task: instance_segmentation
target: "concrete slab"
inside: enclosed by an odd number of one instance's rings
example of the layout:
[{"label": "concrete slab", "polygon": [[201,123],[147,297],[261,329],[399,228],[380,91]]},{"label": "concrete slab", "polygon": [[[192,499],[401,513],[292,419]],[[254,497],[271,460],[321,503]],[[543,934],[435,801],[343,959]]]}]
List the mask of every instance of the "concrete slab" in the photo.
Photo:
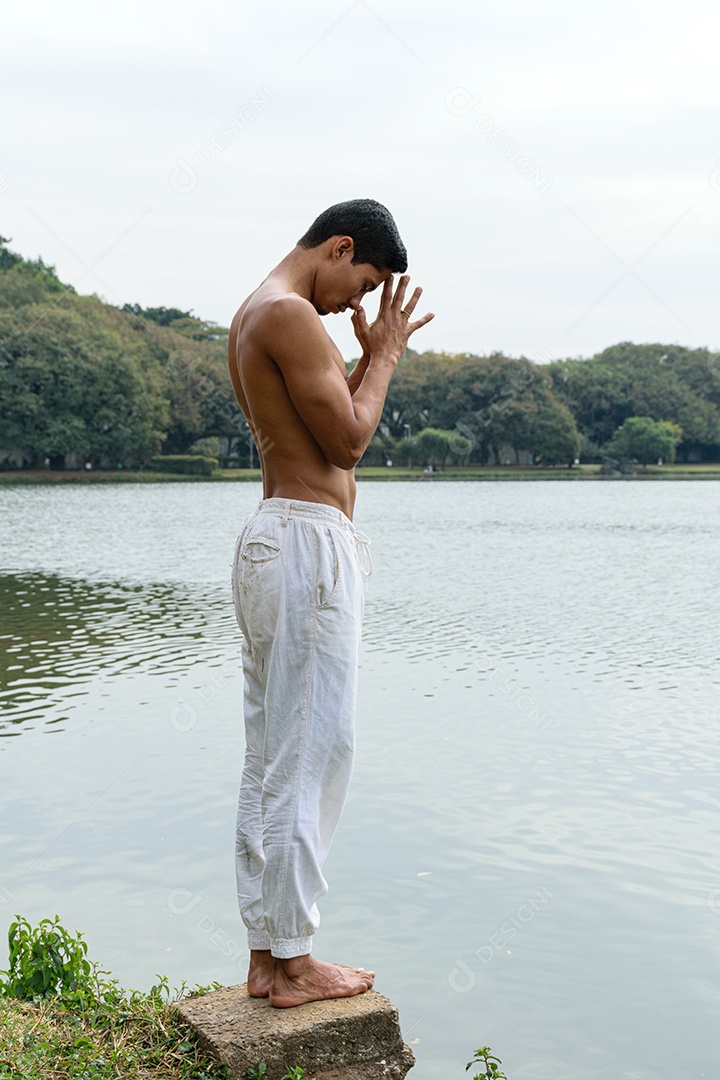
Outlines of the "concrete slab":
[{"label": "concrete slab", "polygon": [[275,1009],[266,1000],[248,996],[246,984],[222,988],[198,997],[182,999],[176,1006],[182,1018],[194,1028],[204,1049],[230,1066],[233,1080],[245,1080],[246,1070],[266,1061],[268,1080],[281,1080],[289,1067],[300,1064],[308,1076],[321,1080],[402,1080],[414,1063],[414,1054],[403,1042],[396,1008],[390,1000],[373,990],[348,998],[310,1003],[288,1009]]}]

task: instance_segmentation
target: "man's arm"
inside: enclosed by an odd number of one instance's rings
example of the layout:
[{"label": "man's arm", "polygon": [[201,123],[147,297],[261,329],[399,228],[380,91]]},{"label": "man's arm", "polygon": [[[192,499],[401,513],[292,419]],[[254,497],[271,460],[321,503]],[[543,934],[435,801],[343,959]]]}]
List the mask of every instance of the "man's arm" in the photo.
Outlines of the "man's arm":
[{"label": "man's arm", "polygon": [[346,384],[350,392],[351,396],[353,396],[360,384],[367,368],[370,358],[368,353],[363,353],[350,374],[346,378]]},{"label": "man's arm", "polygon": [[410,333],[433,318],[429,315],[412,324],[408,318],[419,298],[420,290],[415,291],[404,312],[402,307],[408,279],[403,276],[393,298],[391,278],[386,279],[377,320],[369,328],[363,309],[358,309],[353,318],[356,333],[368,358],[352,392],[334,360],[329,340],[312,305],[300,297],[291,295],[280,297],[269,304],[262,326],[263,344],[282,372],[288,392],[296,410],[330,463],[346,470],[352,469],[361,458],[380,421],[389,383],[398,360],[405,350]]},{"label": "man's arm", "polygon": [[396,359],[389,351],[376,350],[375,356],[370,357],[354,397],[334,358],[331,345],[317,313],[309,302],[299,297],[285,296],[272,302],[262,325],[263,344],[280,369],[289,395],[296,410],[330,463],[342,469],[353,469],[377,428]]}]

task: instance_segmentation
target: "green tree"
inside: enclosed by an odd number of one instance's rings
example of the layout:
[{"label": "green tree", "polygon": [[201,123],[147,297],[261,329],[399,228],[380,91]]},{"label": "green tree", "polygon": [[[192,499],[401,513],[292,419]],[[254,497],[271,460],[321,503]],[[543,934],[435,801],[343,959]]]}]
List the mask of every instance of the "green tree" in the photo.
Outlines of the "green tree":
[{"label": "green tree", "polygon": [[541,408],[536,408],[534,415],[528,420],[527,434],[523,442],[515,442],[516,446],[524,447],[544,464],[562,464],[571,465],[579,455],[581,446],[581,438],[570,410],[564,404],[553,399],[548,399]]},{"label": "green tree", "polygon": [[679,346],[622,342],[586,360],[578,359],[559,360],[547,365],[555,393],[570,409],[583,436],[596,445],[606,444],[629,417],[644,416],[657,421],[666,420],[679,425],[684,433],[679,453],[685,460],[691,456],[717,460],[720,456],[720,358],[705,349],[690,350]]},{"label": "green tree", "polygon": [[397,442],[392,452],[392,459],[395,464],[405,466],[412,467],[413,464],[417,464],[418,458],[416,442],[414,438],[407,437]]},{"label": "green tree", "polygon": [[361,459],[360,464],[364,466],[385,466],[388,460],[394,460],[394,443],[392,439],[386,437],[379,433],[376,433],[371,440],[366,450]]},{"label": "green tree", "polygon": [[125,304],[122,310],[130,314],[160,326],[171,326],[174,331],[193,340],[215,340],[221,336],[227,337],[228,331],[211,322],[199,318],[193,315],[191,311],[182,311],[181,309],[164,307],[144,308],[137,304]]},{"label": "green tree", "polygon": [[464,357],[456,363],[449,377],[448,388],[438,416],[439,426],[450,428],[474,442],[472,458],[484,464],[491,458],[499,464],[502,448],[513,447],[517,461],[521,452],[540,456],[548,463],[573,461],[578,451],[579,435],[570,410],[555,398],[548,372],[524,358],[515,360],[498,353],[488,357]]},{"label": "green tree", "polygon": [[432,353],[418,354],[409,349],[401,359],[393,376],[382,414],[382,423],[394,439],[403,439],[429,425],[442,426],[436,423],[436,415],[447,392],[450,371],[455,358]]},{"label": "green tree", "polygon": [[246,449],[249,438],[246,422],[236,404],[228,371],[226,332],[177,309],[116,308],[93,296],[78,297],[38,261],[26,261],[0,244],[0,449],[24,448],[36,465],[49,456],[54,467],[88,460],[95,465],[144,464],[156,453],[185,453],[197,438],[227,436],[236,437]]},{"label": "green tree", "polygon": [[235,398],[228,369],[226,341],[209,342],[184,342],[170,328],[157,331],[154,337],[162,347],[169,399],[170,415],[164,452],[177,454],[186,452],[197,439],[211,437],[226,437],[237,445],[231,448],[233,454],[242,443],[242,455],[245,455],[250,436],[248,426]]},{"label": "green tree", "polygon": [[444,464],[449,452],[449,440],[453,433],[429,427],[423,429],[413,438],[414,448],[417,463],[426,466],[440,467]]},{"label": "green tree", "polygon": [[613,457],[635,460],[644,466],[661,459],[667,462],[674,462],[676,445],[682,440],[682,431],[679,426],[667,421],[656,421],[649,417],[633,417],[626,420],[606,446],[606,453]]},{"label": "green tree", "polygon": [[11,242],[8,238],[0,236],[0,272],[15,269],[22,273],[25,279],[35,280],[42,284],[46,291],[55,292],[69,292],[74,294],[75,290],[71,286],[63,284],[58,278],[54,267],[45,264],[40,256],[35,260],[28,260],[7,248],[7,244]]},{"label": "green tree", "polygon": [[[46,299],[6,309],[0,317],[0,448],[30,447],[38,463],[48,456],[55,465],[63,464],[68,455],[97,464],[137,461],[161,449],[168,417],[164,375],[153,356],[128,329],[124,315],[95,298],[64,294],[49,304]],[[12,293],[16,277],[26,272],[19,266],[0,276],[0,307],[7,282]]]},{"label": "green tree", "polygon": [[593,360],[557,360],[548,366],[555,392],[561,401],[569,407],[582,434],[596,444],[603,444],[611,438],[613,433],[633,411],[630,401],[627,372]]}]

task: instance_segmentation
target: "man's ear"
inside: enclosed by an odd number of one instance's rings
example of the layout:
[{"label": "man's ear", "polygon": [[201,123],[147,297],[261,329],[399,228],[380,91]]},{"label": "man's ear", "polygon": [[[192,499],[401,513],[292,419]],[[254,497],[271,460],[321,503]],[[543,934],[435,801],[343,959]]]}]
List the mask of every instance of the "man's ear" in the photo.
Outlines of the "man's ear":
[{"label": "man's ear", "polygon": [[351,262],[354,252],[354,242],[352,238],[348,236],[339,236],[335,238],[331,251],[331,257],[333,261],[344,259]]}]

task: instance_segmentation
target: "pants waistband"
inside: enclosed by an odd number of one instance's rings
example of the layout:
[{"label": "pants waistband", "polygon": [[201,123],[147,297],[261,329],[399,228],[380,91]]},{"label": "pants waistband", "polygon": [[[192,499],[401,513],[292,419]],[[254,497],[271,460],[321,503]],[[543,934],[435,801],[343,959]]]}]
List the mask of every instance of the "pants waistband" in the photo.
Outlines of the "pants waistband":
[{"label": "pants waistband", "polygon": [[277,497],[272,497],[261,500],[257,509],[257,513],[269,512],[279,516],[285,521],[291,518],[310,520],[343,526],[353,532],[357,532],[351,520],[339,509],[328,504]]},{"label": "pants waistband", "polygon": [[338,527],[350,533],[354,539],[357,547],[362,573],[366,577],[372,573],[372,562],[369,537],[356,528],[352,522],[341,510],[328,504],[276,497],[272,497],[261,500],[253,516],[270,513],[281,518],[281,523],[285,524],[291,519],[310,521]]}]

